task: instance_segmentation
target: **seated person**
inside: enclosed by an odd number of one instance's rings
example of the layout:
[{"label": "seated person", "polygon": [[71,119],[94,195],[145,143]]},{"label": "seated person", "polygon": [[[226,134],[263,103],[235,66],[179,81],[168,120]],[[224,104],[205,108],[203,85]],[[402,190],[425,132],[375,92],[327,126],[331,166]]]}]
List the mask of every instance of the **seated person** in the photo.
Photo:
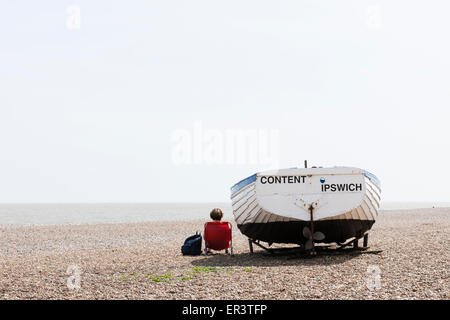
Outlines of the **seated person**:
[{"label": "seated person", "polygon": [[[219,208],[214,208],[210,213],[210,215],[211,219],[215,222],[220,222],[223,217],[223,211]],[[206,248],[206,249],[205,253],[209,253],[211,252],[209,248]],[[226,249],[225,252],[228,253],[228,249]]]},{"label": "seated person", "polygon": [[221,209],[219,208],[215,208],[210,212],[210,216],[213,221],[221,221],[222,217],[223,217],[223,213]]}]

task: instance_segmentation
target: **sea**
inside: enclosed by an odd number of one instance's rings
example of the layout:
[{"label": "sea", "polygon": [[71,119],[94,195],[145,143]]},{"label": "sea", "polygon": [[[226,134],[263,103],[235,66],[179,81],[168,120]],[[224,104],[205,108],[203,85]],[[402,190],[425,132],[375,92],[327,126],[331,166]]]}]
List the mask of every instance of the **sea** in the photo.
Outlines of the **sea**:
[{"label": "sea", "polygon": [[[224,213],[224,219],[229,220],[233,219],[231,203],[79,203],[77,204],[66,203],[62,204],[0,204],[0,225],[50,225],[73,224],[119,223],[136,222],[165,221],[199,220],[197,219],[209,220],[209,213],[212,209],[217,207],[222,209]],[[404,210],[425,208],[450,207],[450,202],[382,202],[381,206],[381,210]]]}]

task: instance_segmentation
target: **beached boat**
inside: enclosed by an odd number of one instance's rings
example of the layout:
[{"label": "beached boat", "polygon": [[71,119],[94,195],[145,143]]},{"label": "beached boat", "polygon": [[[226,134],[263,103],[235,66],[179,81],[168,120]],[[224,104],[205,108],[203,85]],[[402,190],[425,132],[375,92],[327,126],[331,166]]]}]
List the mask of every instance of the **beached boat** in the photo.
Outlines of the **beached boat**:
[{"label": "beached boat", "polygon": [[[270,243],[290,243],[304,245],[308,248],[319,242],[342,244],[349,240],[359,239],[367,235],[377,217],[380,206],[380,196],[381,192],[380,183],[377,177],[367,171],[352,167],[313,168],[295,168],[261,172],[253,175],[235,184],[231,189],[231,198],[233,211],[237,225],[241,232],[253,241],[262,241]],[[367,246],[367,236],[364,241]]]}]

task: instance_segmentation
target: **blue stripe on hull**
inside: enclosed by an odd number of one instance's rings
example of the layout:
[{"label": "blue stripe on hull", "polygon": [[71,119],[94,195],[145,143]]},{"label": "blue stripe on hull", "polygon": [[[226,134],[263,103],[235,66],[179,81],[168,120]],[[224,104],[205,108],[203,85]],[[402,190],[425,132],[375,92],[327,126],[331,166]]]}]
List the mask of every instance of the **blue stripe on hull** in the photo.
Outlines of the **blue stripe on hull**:
[{"label": "blue stripe on hull", "polygon": [[256,174],[253,175],[248,177],[242,180],[236,184],[232,187],[231,188],[231,196],[235,195],[234,194],[248,185],[256,181]]},{"label": "blue stripe on hull", "polygon": [[372,182],[381,189],[381,183],[379,179],[373,174],[365,170],[364,171],[364,175]]}]

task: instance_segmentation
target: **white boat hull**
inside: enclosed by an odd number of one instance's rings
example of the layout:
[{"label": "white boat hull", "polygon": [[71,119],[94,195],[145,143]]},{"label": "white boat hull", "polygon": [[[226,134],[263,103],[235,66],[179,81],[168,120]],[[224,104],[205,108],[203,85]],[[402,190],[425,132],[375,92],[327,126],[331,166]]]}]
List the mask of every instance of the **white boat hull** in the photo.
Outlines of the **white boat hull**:
[{"label": "white boat hull", "polygon": [[314,221],[314,230],[321,232],[326,236],[318,242],[336,242],[341,243],[353,237],[360,238],[371,228],[377,217],[381,198],[380,184],[377,178],[366,171],[357,168],[341,167],[325,168],[288,169],[258,173],[243,180],[232,187],[232,203],[233,211],[238,227],[242,233],[252,239],[269,242],[302,244],[307,240],[302,234],[303,227],[309,227]]}]

